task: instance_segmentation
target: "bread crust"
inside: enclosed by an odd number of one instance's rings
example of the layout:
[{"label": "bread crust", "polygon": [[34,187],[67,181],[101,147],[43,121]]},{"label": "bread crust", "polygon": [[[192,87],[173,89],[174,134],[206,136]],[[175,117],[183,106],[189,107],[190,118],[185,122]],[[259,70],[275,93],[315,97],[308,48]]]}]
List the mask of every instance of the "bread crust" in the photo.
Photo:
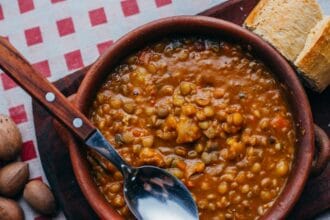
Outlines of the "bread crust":
[{"label": "bread crust", "polygon": [[295,64],[302,73],[303,76],[314,90],[321,92],[330,84],[330,17],[326,17],[321,21],[313,28],[308,36],[305,47],[299,55],[295,62]]},{"label": "bread crust", "polygon": [[316,23],[322,19],[323,15],[320,7],[316,0],[261,0],[244,22],[244,26],[256,33],[274,46],[289,60],[293,63],[304,47],[307,36],[309,32],[316,24]]},{"label": "bread crust", "polygon": [[258,23],[257,21],[258,17],[262,10],[265,6],[267,4],[268,0],[260,0],[259,2],[250,13],[244,22],[244,25],[253,31],[254,30],[256,29]]}]

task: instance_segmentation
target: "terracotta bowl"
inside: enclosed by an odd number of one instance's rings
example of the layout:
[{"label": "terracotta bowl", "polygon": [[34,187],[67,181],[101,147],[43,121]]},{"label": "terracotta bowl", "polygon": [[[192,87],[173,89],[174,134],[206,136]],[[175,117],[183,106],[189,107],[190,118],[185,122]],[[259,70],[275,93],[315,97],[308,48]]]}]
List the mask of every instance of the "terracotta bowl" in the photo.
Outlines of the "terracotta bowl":
[{"label": "terracotta bowl", "polygon": [[[162,38],[168,35],[201,35],[218,38],[231,41],[244,46],[251,45],[253,55],[264,62],[278,78],[280,82],[287,88],[287,99],[290,103],[296,125],[298,142],[296,146],[296,153],[291,173],[284,189],[274,204],[263,217],[263,219],[282,219],[286,216],[300,196],[311,169],[314,151],[314,132],[311,112],[308,100],[302,87],[294,71],[290,65],[278,52],[267,43],[252,33],[232,23],[217,19],[199,16],[180,16],[158,20],[142,26],[130,32],[120,39],[100,57],[88,72],[81,85],[75,98],[75,104],[83,113],[87,112],[95,96],[98,89],[105,80],[110,71],[122,60],[127,56],[149,44],[151,42]],[[110,206],[99,192],[90,173],[83,149],[79,143],[72,141],[70,145],[70,152],[74,171],[82,191],[92,207],[101,219],[122,219]]]}]

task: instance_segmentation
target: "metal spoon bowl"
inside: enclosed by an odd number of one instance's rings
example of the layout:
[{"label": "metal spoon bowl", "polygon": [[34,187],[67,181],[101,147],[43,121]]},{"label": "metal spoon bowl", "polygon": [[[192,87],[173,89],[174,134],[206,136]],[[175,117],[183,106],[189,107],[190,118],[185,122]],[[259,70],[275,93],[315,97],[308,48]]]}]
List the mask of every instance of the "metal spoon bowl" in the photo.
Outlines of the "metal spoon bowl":
[{"label": "metal spoon bowl", "polygon": [[[125,199],[131,210],[137,210],[134,214],[137,218],[149,220],[157,219],[161,220],[162,219],[166,220],[171,219],[179,219],[192,220],[198,218],[198,213],[194,202],[190,197],[178,196],[179,195],[189,194],[189,192],[186,188],[180,181],[176,181],[174,177],[162,169],[151,166],[144,166],[132,171],[134,172],[129,176],[124,185]],[[128,192],[138,192],[134,194]],[[158,209],[157,207],[163,207],[162,209]]]}]

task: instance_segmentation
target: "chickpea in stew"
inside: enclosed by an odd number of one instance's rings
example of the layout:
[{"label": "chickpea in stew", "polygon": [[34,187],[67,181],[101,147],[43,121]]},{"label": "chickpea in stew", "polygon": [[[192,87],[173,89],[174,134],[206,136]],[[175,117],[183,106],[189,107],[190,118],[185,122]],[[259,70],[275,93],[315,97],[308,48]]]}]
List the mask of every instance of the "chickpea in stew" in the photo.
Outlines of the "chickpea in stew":
[{"label": "chickpea in stew", "polygon": [[[90,119],[113,145],[128,163],[134,166],[153,165],[164,168],[181,180],[190,190],[198,206],[200,219],[211,220],[234,219],[258,219],[271,207],[285,185],[294,158],[295,130],[293,119],[280,84],[262,62],[256,59],[238,45],[219,40],[211,40],[201,37],[164,39],[149,46],[132,55],[109,73],[109,77],[98,92],[90,112]],[[122,176],[112,165],[92,150],[88,150],[87,155],[96,183],[108,202],[126,219],[134,219],[125,203],[122,191]]]}]

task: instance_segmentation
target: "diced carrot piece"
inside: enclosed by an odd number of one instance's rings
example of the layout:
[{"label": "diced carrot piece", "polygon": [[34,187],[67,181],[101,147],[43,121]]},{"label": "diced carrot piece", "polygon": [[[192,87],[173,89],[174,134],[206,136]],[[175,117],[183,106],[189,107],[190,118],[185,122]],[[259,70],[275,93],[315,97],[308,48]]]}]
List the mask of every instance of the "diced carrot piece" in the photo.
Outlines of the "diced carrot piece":
[{"label": "diced carrot piece", "polygon": [[271,121],[271,125],[275,128],[280,129],[287,128],[289,125],[289,121],[283,117],[281,116],[277,116]]}]

